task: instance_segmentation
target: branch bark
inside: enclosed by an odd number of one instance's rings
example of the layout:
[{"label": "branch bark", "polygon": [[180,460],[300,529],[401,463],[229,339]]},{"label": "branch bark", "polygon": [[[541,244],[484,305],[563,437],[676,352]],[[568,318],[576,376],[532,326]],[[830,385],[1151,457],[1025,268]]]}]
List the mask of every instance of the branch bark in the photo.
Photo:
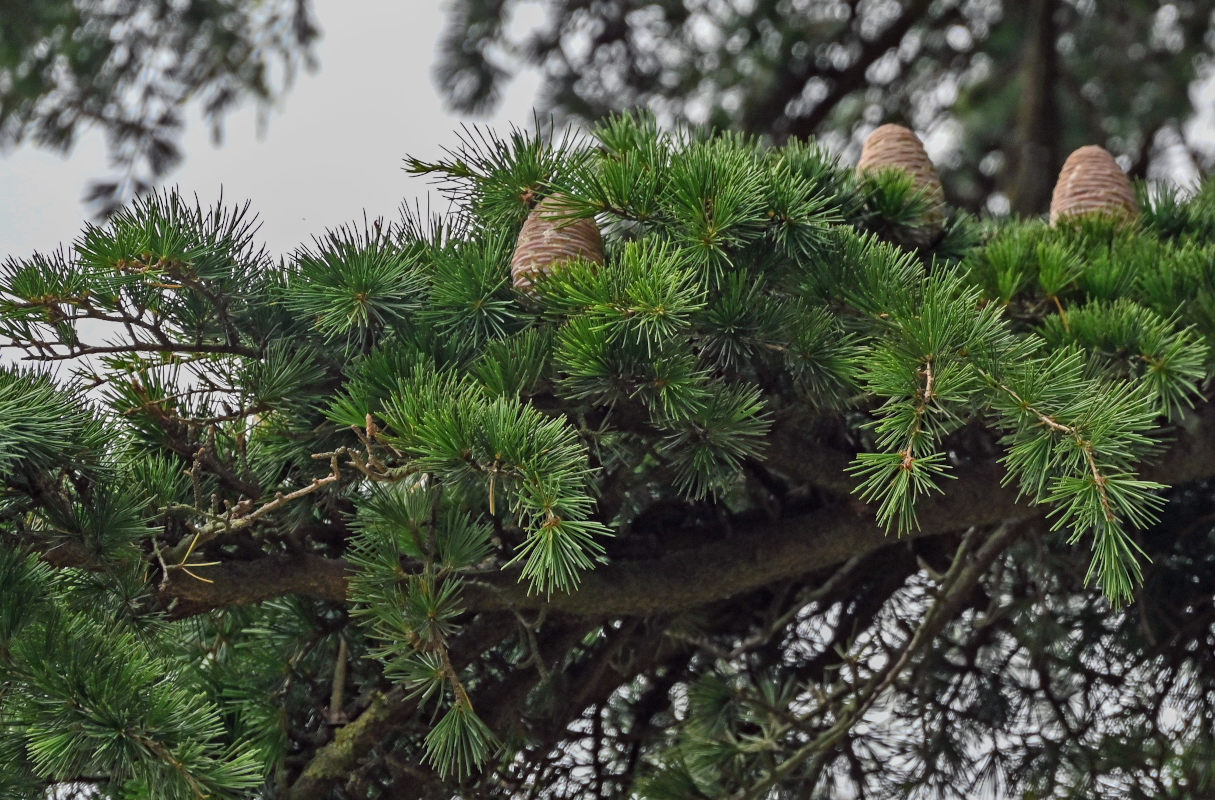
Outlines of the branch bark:
[{"label": "branch bark", "polygon": [[[544,597],[530,594],[509,575],[500,573],[470,582],[464,597],[471,608],[547,608],[552,612],[582,615],[627,616],[678,612],[746,592],[780,580],[827,568],[896,542],[876,525],[871,514],[836,506],[760,527],[705,546],[666,553],[658,558],[607,564],[585,575],[577,592]],[[999,486],[1004,470],[992,462],[949,484],[948,494],[920,503],[921,528],[905,540],[1038,515],[1043,510],[1017,501],[1014,488]]]},{"label": "branch bark", "polygon": [[[656,558],[624,560],[604,565],[584,575],[578,591],[547,596],[529,594],[516,571],[493,572],[470,578],[464,595],[465,607],[472,611],[546,608],[551,613],[585,616],[643,616],[687,610],[782,580],[819,571],[900,541],[883,533],[869,513],[842,504],[780,521],[760,523],[711,544],[671,551]],[[217,607],[257,602],[292,592],[337,602],[345,601],[347,563],[312,555],[277,555],[250,561],[191,568],[211,584],[174,572],[160,592],[174,616],[186,616]],[[975,526],[1040,515],[1046,508],[1017,501],[1015,488],[1000,485],[1005,470],[995,461],[973,466],[946,487],[946,494],[928,498],[919,505],[920,529],[903,540],[960,531]],[[1174,484],[1215,476],[1215,405],[1207,405],[1184,421],[1177,438],[1156,465],[1144,467],[1142,478]]]},{"label": "branch bark", "polygon": [[157,594],[172,618],[188,617],[216,608],[251,604],[286,594],[295,594],[344,603],[346,596],[348,563],[341,559],[331,559],[309,554],[276,554],[248,561],[226,561],[212,566],[191,566],[189,570],[205,580],[191,576],[180,570],[171,571],[159,587]]},{"label": "branch bark", "polygon": [[[399,685],[386,692],[376,692],[367,706],[354,720],[337,730],[332,741],[318,750],[284,795],[285,800],[312,800],[328,796],[329,790],[346,779],[371,748],[382,741],[418,711],[418,699],[407,697],[407,690]],[[499,643],[514,630],[501,615],[491,614],[484,616],[464,630],[452,645],[451,658],[459,668],[485,650]]]},{"label": "branch bark", "polygon": [[[854,556],[866,554],[898,541],[882,532],[870,514],[838,505],[786,520],[763,524],[706,546],[671,551],[657,558],[620,561],[603,565],[584,575],[578,591],[545,596],[529,593],[515,570],[487,573],[467,581],[463,599],[468,610],[541,609],[578,616],[644,616],[688,610],[781,580],[834,566]],[[160,592],[173,617],[189,616],[219,607],[250,604],[290,592],[337,602],[345,601],[347,562],[311,555],[274,555],[261,559],[190,567],[204,581],[173,571]],[[1003,470],[992,462],[951,483],[948,494],[921,503],[922,528],[905,540],[1040,514],[1040,510],[1017,502],[1013,488],[999,486]]]}]

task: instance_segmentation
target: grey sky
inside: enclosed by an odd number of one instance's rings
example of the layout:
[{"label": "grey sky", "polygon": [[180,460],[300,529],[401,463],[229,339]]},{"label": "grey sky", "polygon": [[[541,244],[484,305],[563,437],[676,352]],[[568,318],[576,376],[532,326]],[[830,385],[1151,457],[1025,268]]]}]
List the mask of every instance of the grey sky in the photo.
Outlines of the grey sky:
[{"label": "grey sky", "polygon": [[[197,109],[192,109],[183,142],[184,164],[166,179],[188,196],[196,192],[205,205],[216,200],[222,185],[225,201],[234,204],[249,200],[263,222],[259,236],[272,253],[285,254],[327,228],[367,216],[394,218],[402,199],[426,198],[426,180],[408,177],[401,169],[404,156],[438,157],[441,147],[455,142],[453,131],[469,119],[446,114],[430,77],[436,43],[443,23],[442,5],[434,0],[315,0],[315,14],[324,35],[317,50],[320,66],[314,73],[303,73],[270,116],[263,136],[258,136],[257,113],[252,105],[242,107],[225,120],[223,142],[216,147]],[[80,199],[88,180],[107,175],[104,136],[91,130],[66,158],[28,145],[0,156],[0,258],[50,250],[75,238],[88,214]],[[499,129],[529,125],[538,79],[528,75],[512,83],[497,114],[483,121]]]}]

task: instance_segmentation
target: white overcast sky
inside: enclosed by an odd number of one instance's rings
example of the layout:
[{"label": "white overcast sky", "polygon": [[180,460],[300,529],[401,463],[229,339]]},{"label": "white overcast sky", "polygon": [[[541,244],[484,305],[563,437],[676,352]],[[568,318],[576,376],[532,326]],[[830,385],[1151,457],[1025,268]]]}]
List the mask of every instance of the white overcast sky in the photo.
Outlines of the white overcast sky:
[{"label": "white overcast sky", "polygon": [[[431,159],[456,142],[454,132],[464,122],[484,123],[503,131],[512,123],[528,128],[538,83],[535,75],[524,75],[512,83],[496,113],[487,119],[454,116],[445,111],[430,75],[444,19],[443,5],[435,0],[315,0],[315,18],[322,31],[316,72],[302,73],[271,114],[262,136],[258,135],[257,111],[250,103],[225,118],[223,143],[212,144],[209,127],[192,108],[183,140],[184,162],[165,179],[188,196],[197,193],[204,206],[217,200],[221,187],[226,204],[250,200],[262,223],[259,236],[271,253],[284,255],[326,229],[366,216],[395,218],[401,201],[419,198],[426,208],[427,181],[404,174],[401,160],[409,154]],[[26,145],[0,155],[0,259],[53,249],[77,236],[89,212],[80,200],[88,180],[108,176],[104,136],[90,130],[66,157]],[[434,197],[434,209],[443,210],[443,201]]]}]

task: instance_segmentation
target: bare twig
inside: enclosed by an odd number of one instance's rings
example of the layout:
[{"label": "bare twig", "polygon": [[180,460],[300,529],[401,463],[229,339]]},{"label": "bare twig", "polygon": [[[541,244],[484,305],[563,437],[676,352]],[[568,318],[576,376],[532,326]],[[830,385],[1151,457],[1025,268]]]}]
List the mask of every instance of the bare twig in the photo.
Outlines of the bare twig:
[{"label": "bare twig", "polygon": [[833,752],[832,747],[851,730],[882,694],[893,685],[910,661],[961,609],[965,599],[997,556],[1007,548],[1021,532],[1020,525],[1010,524],[999,527],[971,557],[969,551],[980,529],[972,528],[964,538],[942,583],[936,600],[915,630],[902,647],[888,658],[885,666],[871,675],[850,706],[832,726],[801,747],[769,772],[763,779],[735,796],[749,800],[765,796],[769,789],[810,761],[806,775],[800,782],[810,789]]}]

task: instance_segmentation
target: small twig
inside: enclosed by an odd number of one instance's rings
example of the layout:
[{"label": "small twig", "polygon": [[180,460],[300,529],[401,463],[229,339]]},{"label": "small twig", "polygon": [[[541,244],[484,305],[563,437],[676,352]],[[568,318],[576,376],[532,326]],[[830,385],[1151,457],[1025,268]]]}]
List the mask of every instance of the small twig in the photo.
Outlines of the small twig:
[{"label": "small twig", "polygon": [[201,446],[195,453],[190,470],[188,472],[192,482],[195,502],[195,506],[200,509],[202,508],[202,484],[201,479],[202,459],[205,454],[206,446]]},{"label": "small twig", "polygon": [[925,377],[925,387],[921,396],[921,406],[926,408],[927,404],[931,402],[934,397],[933,389],[934,377],[932,368],[933,362],[931,358],[926,360],[922,372]]},{"label": "small twig", "polygon": [[325,486],[337,482],[341,476],[336,454],[331,459],[331,474],[321,478],[315,478],[307,485],[289,493],[277,492],[274,499],[253,510],[246,515],[237,518],[230,521],[227,526],[229,531],[247,527],[257,520],[292,501],[312,493]]},{"label": "small twig", "polygon": [[526,637],[530,653],[525,661],[521,662],[520,667],[534,666],[541,679],[541,683],[547,683],[551,676],[551,672],[546,666],[540,653],[540,648],[533,629],[533,624],[537,627],[543,623],[544,610],[543,607],[537,615],[537,620],[534,624],[527,621],[520,610],[514,608],[514,612]]},{"label": "small twig", "polygon": [[441,643],[438,648],[445,674],[456,698],[457,705],[462,705],[471,712],[473,707],[466,689],[459,679],[446,646]]},{"label": "small twig", "polygon": [[403,478],[404,474],[391,473],[391,469],[377,459],[364,459],[360,453],[356,450],[344,446],[331,451],[313,454],[311,458],[319,460],[328,458],[347,457],[346,465],[354,468],[369,479],[378,482],[395,482]]},{"label": "small twig", "polygon": [[[196,507],[183,506],[179,504],[172,505],[166,510],[181,510],[202,514],[211,519],[211,523],[195,530],[193,537],[177,567],[185,570],[185,560],[194,549],[209,542],[221,534],[247,528],[259,519],[291,502],[314,492],[341,479],[341,473],[336,452],[329,454],[331,471],[329,475],[313,479],[306,485],[289,493],[277,492],[275,498],[255,508],[253,501],[247,498],[229,507],[225,514],[219,514],[214,510],[208,515],[201,507],[201,499],[196,491]],[[203,566],[201,563],[189,566]]]},{"label": "small twig", "polygon": [[25,357],[21,360],[49,361],[70,360],[89,355],[108,354],[133,354],[142,352],[229,355],[236,355],[252,358],[258,357],[259,353],[254,349],[237,345],[217,344],[202,344],[196,345],[177,343],[166,345],[160,343],[141,341],[120,345],[107,346],[83,344],[71,345],[69,351],[65,353],[59,352],[51,348],[64,346],[62,342],[31,341],[27,344],[39,348],[43,355]]},{"label": "small twig", "polygon": [[923,431],[923,419],[927,412],[930,403],[935,396],[933,392],[934,377],[932,367],[933,362],[932,358],[928,358],[919,372],[925,379],[923,390],[917,390],[915,397],[914,418],[911,429],[908,434],[906,447],[899,453],[903,456],[900,468],[905,471],[911,471],[914,467],[916,460],[915,455],[915,443]]},{"label": "small twig", "polygon": [[335,662],[328,714],[328,721],[330,725],[337,725],[344,724],[349,721],[348,715],[342,710],[344,705],[344,687],[346,682],[348,653],[348,646],[345,637],[339,635],[338,639],[339,643]]},{"label": "small twig", "polygon": [[1067,313],[1057,296],[1052,294],[1050,298],[1055,304],[1059,313],[1060,319],[1066,333],[1070,331]]},{"label": "small twig", "polygon": [[178,772],[186,782],[193,796],[199,800],[204,800],[212,795],[206,791],[185,765],[173,755],[166,745],[159,741],[145,735],[134,733],[132,738],[146,748],[160,757]]},{"label": "small twig", "polygon": [[161,579],[157,589],[164,591],[168,580],[169,568],[164,559],[160,549],[159,543],[155,537],[152,537],[152,545],[154,554],[161,569]]},{"label": "small twig", "polygon": [[1058,433],[1071,437],[1084,456],[1097,489],[1100,503],[1107,522],[1115,522],[1117,518],[1112,508],[1106,488],[1107,479],[1101,472],[1096,460],[1092,441],[1084,437],[1078,429],[1063,424],[1029,404],[1012,388],[996,381],[988,374],[980,370],[980,374],[1014,399],[1023,410],[1035,416],[1043,426]]},{"label": "small twig", "polygon": [[[992,563],[1021,532],[1017,525],[1009,524],[1001,527],[989,536],[972,557],[967,557],[980,528],[971,528],[960,545],[938,591],[937,599],[902,647],[890,654],[884,667],[872,674],[850,707],[841,714],[835,724],[812,739],[775,767],[763,779],[737,795],[748,800],[765,796],[768,790],[808,761],[807,775],[798,780],[803,787],[813,788],[821,771],[831,756],[833,745],[846,735],[884,692],[893,685],[916,653],[936,636],[947,622],[959,612],[963,601]],[[790,730],[794,725],[785,725],[784,730]]]}]

